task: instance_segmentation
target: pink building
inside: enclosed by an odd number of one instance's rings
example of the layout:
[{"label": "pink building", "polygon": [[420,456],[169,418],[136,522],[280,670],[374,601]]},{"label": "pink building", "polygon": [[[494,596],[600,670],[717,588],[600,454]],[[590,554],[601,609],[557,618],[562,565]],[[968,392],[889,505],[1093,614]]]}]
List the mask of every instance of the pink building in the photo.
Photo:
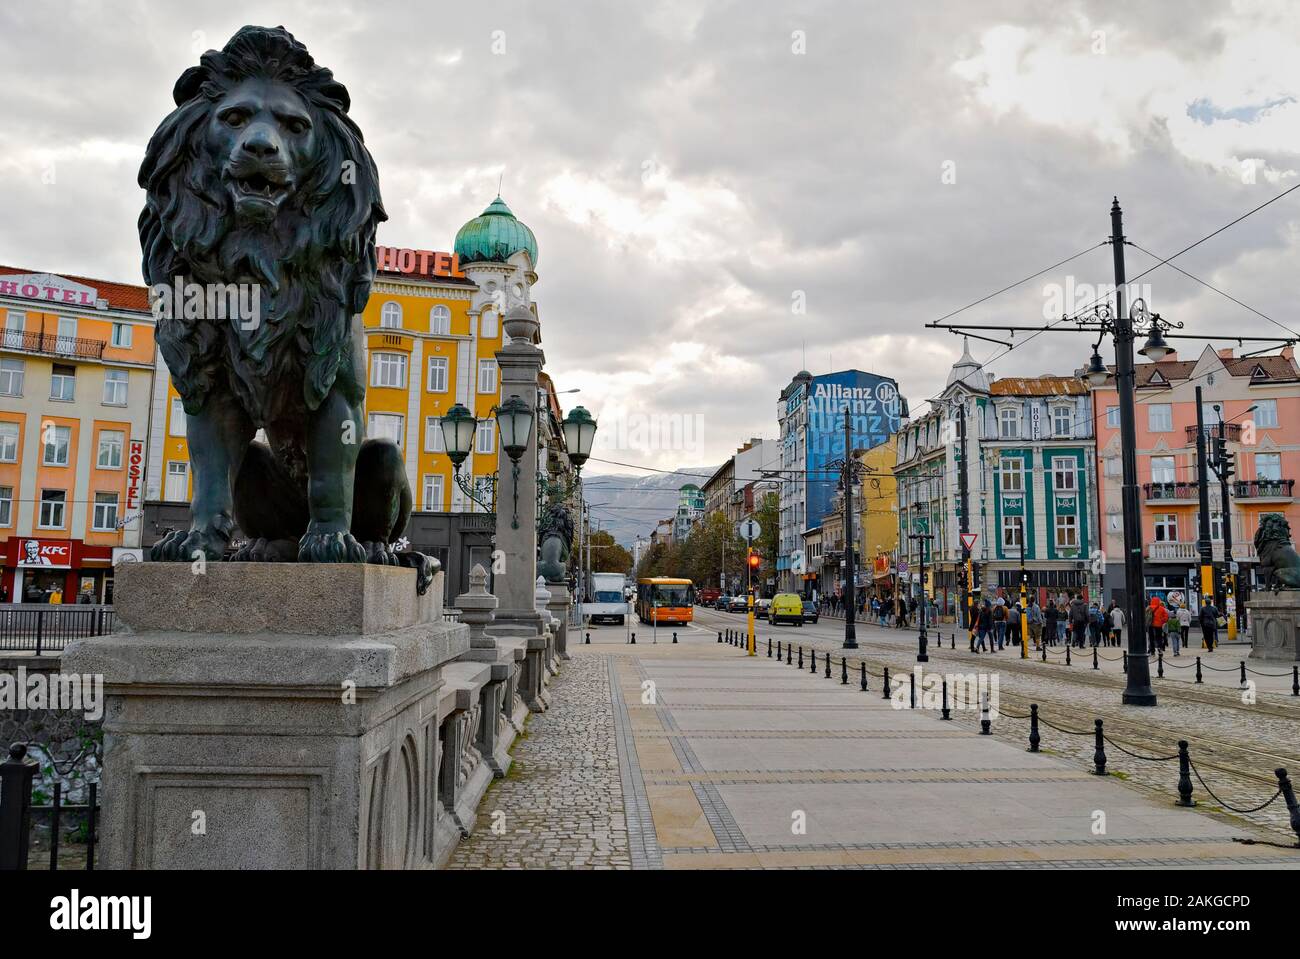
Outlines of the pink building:
[{"label": "pink building", "polygon": [[[1231,559],[1239,562],[1239,598],[1248,598],[1257,563],[1253,540],[1262,513],[1283,513],[1300,536],[1300,511],[1293,496],[1295,480],[1300,477],[1300,371],[1289,347],[1275,354],[1237,358],[1232,350],[1207,348],[1195,360],[1180,360],[1174,353],[1158,363],[1137,363],[1136,432],[1146,596],[1184,592],[1197,581],[1199,513],[1196,459],[1196,387],[1200,385],[1210,449],[1222,416],[1230,453],[1236,453],[1236,473],[1229,487],[1228,531],[1231,539]],[[1099,514],[1107,600],[1123,593],[1122,475],[1117,392],[1113,378],[1093,392],[1093,412],[1096,420]],[[1224,511],[1217,477],[1209,471],[1211,533],[1216,564],[1224,561]],[[1224,597],[1220,584],[1216,600],[1222,609]]]}]

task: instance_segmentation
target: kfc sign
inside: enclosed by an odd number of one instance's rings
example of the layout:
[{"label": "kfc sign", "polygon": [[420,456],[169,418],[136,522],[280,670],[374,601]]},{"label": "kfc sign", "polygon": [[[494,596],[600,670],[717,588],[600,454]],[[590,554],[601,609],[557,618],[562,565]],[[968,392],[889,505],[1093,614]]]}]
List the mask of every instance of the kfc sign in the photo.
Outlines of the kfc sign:
[{"label": "kfc sign", "polygon": [[133,511],[139,508],[140,502],[140,492],[143,475],[144,443],[138,440],[132,440],[129,447],[129,452],[127,474],[126,511]]},{"label": "kfc sign", "polygon": [[72,541],[62,540],[19,539],[17,566],[21,568],[72,568]]},{"label": "kfc sign", "polygon": [[423,276],[465,276],[460,270],[456,254],[451,253],[376,246],[377,271]]},{"label": "kfc sign", "polygon": [[94,308],[99,292],[94,288],[89,287],[58,276],[47,274],[21,274],[0,276],[0,295],[14,296],[29,299],[36,299]]}]

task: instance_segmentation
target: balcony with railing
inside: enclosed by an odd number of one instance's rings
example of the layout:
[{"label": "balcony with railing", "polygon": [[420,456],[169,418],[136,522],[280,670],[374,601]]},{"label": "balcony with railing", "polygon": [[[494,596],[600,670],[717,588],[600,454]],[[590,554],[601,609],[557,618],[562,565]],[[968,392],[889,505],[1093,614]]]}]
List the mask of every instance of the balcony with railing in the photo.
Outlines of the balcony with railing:
[{"label": "balcony with railing", "polygon": [[1155,482],[1143,484],[1143,494],[1145,499],[1150,502],[1180,501],[1186,503],[1197,501],[1199,494],[1196,482],[1178,481],[1175,482]]},{"label": "balcony with railing", "polygon": [[0,347],[7,350],[75,359],[101,360],[106,344],[105,340],[63,336],[57,334],[34,331],[5,330],[0,335]]},{"label": "balcony with railing", "polygon": [[[1148,560],[1157,561],[1179,561],[1196,562],[1199,558],[1199,550],[1196,541],[1154,541],[1147,544],[1146,551]],[[1233,543],[1232,558],[1239,561],[1253,561],[1258,557],[1251,542]],[[1217,562],[1223,562],[1224,544],[1220,541],[1214,541],[1212,545],[1213,558]]]},{"label": "balcony with railing", "polygon": [[1232,495],[1238,499],[1265,500],[1290,500],[1293,496],[1294,479],[1256,479],[1254,480],[1239,480],[1232,483]]},{"label": "balcony with railing", "polygon": [[[1229,441],[1236,442],[1240,441],[1242,425],[1238,423],[1217,424],[1206,424],[1204,429],[1207,439],[1211,440],[1220,436],[1220,430],[1226,428],[1226,437]],[[1189,445],[1194,445],[1197,440],[1197,429],[1195,425],[1185,426],[1186,440]]]}]

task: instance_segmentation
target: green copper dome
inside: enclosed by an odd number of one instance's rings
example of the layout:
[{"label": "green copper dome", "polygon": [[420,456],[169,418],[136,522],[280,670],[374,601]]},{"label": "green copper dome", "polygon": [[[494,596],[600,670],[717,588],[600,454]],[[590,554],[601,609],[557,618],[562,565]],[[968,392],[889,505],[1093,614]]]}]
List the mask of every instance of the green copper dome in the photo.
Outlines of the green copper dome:
[{"label": "green copper dome", "polygon": [[467,223],[457,233],[453,248],[461,265],[474,262],[505,262],[514,254],[522,250],[529,254],[534,270],[538,260],[537,244],[533,232],[528,227],[516,218],[499,195],[480,215]]}]

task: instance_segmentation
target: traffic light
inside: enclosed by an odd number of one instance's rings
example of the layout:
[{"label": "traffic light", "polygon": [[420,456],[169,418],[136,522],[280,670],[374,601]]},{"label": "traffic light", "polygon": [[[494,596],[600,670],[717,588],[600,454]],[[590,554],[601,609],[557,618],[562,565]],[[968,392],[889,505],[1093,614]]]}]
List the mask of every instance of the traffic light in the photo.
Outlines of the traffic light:
[{"label": "traffic light", "polygon": [[1225,438],[1221,437],[1216,440],[1218,466],[1221,479],[1226,482],[1235,474],[1235,454],[1228,452]]},{"label": "traffic light", "polygon": [[751,549],[748,556],[748,564],[751,570],[757,570],[761,563],[761,556],[759,552]]}]

